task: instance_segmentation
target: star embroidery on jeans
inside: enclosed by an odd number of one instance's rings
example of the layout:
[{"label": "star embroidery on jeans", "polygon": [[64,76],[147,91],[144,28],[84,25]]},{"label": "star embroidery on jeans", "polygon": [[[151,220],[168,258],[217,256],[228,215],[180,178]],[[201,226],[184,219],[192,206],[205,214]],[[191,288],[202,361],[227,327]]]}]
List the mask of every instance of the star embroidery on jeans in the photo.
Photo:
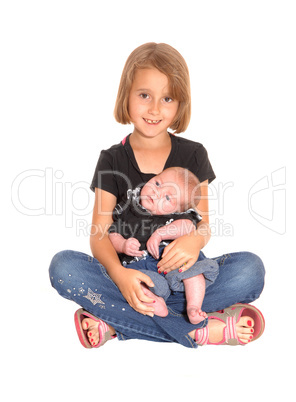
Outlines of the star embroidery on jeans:
[{"label": "star embroidery on jeans", "polygon": [[98,294],[94,292],[89,288],[88,289],[88,293],[85,297],[84,295],[83,297],[88,299],[93,305],[100,304],[105,304],[101,299],[102,294]]}]

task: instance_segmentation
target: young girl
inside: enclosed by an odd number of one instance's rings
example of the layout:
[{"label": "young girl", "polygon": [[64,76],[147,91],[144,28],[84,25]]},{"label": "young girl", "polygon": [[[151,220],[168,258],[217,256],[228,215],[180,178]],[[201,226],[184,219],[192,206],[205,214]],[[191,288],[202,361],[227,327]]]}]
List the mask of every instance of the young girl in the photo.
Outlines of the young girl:
[{"label": "young girl", "polygon": [[183,271],[191,267],[195,261],[204,257],[201,250],[210,239],[208,215],[208,185],[215,177],[205,149],[201,144],[176,136],[168,132],[169,127],[175,134],[185,131],[189,123],[191,110],[189,73],[183,57],[173,48],[165,44],[147,43],[134,50],[127,60],[122,75],[115,108],[115,119],[122,124],[134,123],[134,131],[120,143],[101,153],[94,175],[91,187],[95,192],[92,232],[90,242],[93,257],[74,251],[64,251],[55,255],[50,266],[51,283],[60,294],[82,306],[75,314],[75,322],[80,342],[86,347],[98,347],[117,336],[119,340],[140,339],[163,342],[176,342],[185,346],[195,348],[199,345],[210,344],[245,344],[258,338],[264,331],[264,320],[262,314],[253,306],[246,304],[260,297],[264,284],[264,268],[261,260],[254,254],[243,252],[225,255],[215,258],[219,266],[219,275],[214,284],[207,289],[201,309],[209,314],[207,319],[198,324],[191,324],[186,317],[186,301],[182,292],[174,292],[166,301],[169,313],[165,318],[153,315],[152,299],[144,294],[141,283],[145,283],[149,288],[155,286],[149,277],[139,271],[123,267],[108,237],[108,229],[112,223],[112,212],[116,204],[122,200],[128,188],[134,188],[148,181],[168,167],[177,166],[183,167],[193,172],[201,182],[201,200],[197,208],[203,218],[196,230],[175,240],[165,248],[158,269],[161,274],[183,267]]}]

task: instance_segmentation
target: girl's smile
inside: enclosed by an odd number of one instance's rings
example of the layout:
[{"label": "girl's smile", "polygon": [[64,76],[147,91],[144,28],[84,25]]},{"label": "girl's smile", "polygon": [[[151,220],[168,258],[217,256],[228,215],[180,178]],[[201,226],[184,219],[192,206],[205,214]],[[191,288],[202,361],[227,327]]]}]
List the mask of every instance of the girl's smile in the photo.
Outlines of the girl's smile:
[{"label": "girl's smile", "polygon": [[140,134],[145,136],[152,137],[162,134],[167,134],[167,130],[170,126],[174,119],[178,110],[179,105],[179,101],[172,98],[168,77],[155,68],[150,68],[148,69],[140,69],[136,71],[129,97],[129,113],[135,128],[134,133]]},{"label": "girl's smile", "polygon": [[152,124],[155,125],[160,123],[162,121],[160,120],[155,120],[145,119],[144,117],[144,119],[148,124]]}]

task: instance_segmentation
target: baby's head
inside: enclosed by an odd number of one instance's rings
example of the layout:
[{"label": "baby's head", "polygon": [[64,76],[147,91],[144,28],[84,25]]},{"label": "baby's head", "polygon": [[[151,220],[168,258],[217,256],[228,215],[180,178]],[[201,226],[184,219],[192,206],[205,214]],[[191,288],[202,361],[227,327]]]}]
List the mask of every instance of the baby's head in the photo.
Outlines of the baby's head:
[{"label": "baby's head", "polygon": [[141,197],[141,205],[153,215],[164,215],[179,212],[183,212],[189,209],[197,206],[200,198],[200,183],[197,177],[193,173],[186,169],[179,167],[173,167],[164,170],[164,171],[147,182],[142,189],[140,199]]},{"label": "baby's head", "polygon": [[119,87],[114,113],[115,118],[119,123],[126,124],[131,124],[131,118],[129,112],[129,95],[134,79],[136,71],[140,69],[151,69],[155,68],[167,76],[170,87],[171,96],[179,102],[178,110],[175,117],[169,127],[177,133],[184,132],[189,124],[191,111],[191,105],[190,84],[188,68],[184,59],[178,51],[169,45],[162,43],[147,43],[135,49],[130,55],[127,60],[123,70]]}]

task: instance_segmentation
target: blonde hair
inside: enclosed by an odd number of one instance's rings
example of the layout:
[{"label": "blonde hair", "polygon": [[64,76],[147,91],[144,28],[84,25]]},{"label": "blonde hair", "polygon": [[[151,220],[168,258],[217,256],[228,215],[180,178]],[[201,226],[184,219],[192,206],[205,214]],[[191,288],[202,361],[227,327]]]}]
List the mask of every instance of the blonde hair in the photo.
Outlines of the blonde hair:
[{"label": "blonde hair", "polygon": [[178,110],[170,128],[177,133],[184,132],[189,124],[191,113],[191,101],[189,73],[187,65],[184,59],[178,51],[172,47],[164,43],[158,43],[150,42],[142,45],[135,49],[130,55],[127,60],[123,70],[119,87],[114,111],[114,115],[117,122],[124,124],[130,124],[131,120],[128,108],[129,95],[136,71],[139,69],[155,68],[168,77],[172,97],[179,101],[179,105]]}]

